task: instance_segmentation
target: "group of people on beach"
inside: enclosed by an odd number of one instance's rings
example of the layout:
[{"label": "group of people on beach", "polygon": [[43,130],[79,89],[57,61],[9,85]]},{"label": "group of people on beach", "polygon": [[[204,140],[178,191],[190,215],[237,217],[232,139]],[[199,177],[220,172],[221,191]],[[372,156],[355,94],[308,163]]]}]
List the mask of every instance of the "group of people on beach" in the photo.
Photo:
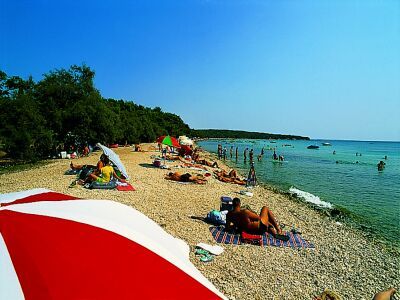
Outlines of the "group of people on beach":
[{"label": "group of people on beach", "polygon": [[[280,224],[276,218],[274,213],[266,206],[262,207],[259,214],[248,208],[242,207],[240,198],[234,198],[232,202],[232,209],[226,214],[226,220],[225,231],[234,233],[243,232],[256,235],[260,235],[267,233],[279,240],[285,241],[289,240],[289,236],[284,233]],[[70,163],[71,170],[92,170],[92,172],[88,172],[86,177],[79,182],[82,184],[93,182],[105,183],[110,181],[113,177],[124,182],[123,176],[118,176],[109,159],[105,154],[102,154],[99,159],[96,165],[81,165]],[[200,151],[194,148],[189,160],[181,156],[168,155],[166,159],[176,160],[185,163],[197,164],[214,168],[219,168],[218,163],[200,157]],[[167,179],[182,182],[191,182],[204,185],[207,181],[206,176],[201,174],[193,175],[189,173],[170,172],[164,177]],[[241,185],[245,185],[246,181],[241,179],[236,170],[227,171],[217,169],[213,172],[217,179],[223,182],[233,183]],[[389,300],[396,291],[392,288],[375,294],[373,300]],[[334,298],[327,298],[317,297],[314,299],[336,299]],[[252,150],[248,153],[252,159]],[[384,168],[385,163],[380,161]],[[281,160],[278,155],[277,160]],[[222,152],[222,160],[223,158],[223,150]],[[273,155],[276,155],[275,150]],[[264,154],[262,149],[262,156]]]},{"label": "group of people on beach", "polygon": [[124,182],[125,180],[122,175],[118,176],[114,168],[111,164],[108,156],[103,153],[100,157],[98,162],[97,162],[96,166],[92,165],[78,165],[71,162],[70,165],[71,170],[80,170],[80,178],[72,183],[71,186],[73,186],[77,184],[84,185],[88,183],[96,182],[104,184],[110,182],[114,178],[119,181]]},{"label": "group of people on beach", "polygon": [[[246,181],[238,176],[236,170],[232,170],[228,172],[222,169],[219,169],[219,165],[216,161],[212,161],[200,156],[200,151],[198,147],[192,150],[191,156],[187,156],[183,157],[179,155],[168,155],[166,158],[170,160],[177,160],[183,163],[184,167],[194,167],[203,169],[207,170],[206,167],[217,168],[214,172],[215,178],[219,180],[226,183],[232,183],[240,185],[245,185]],[[204,184],[207,182],[206,178],[202,174],[192,175],[188,173],[181,174],[180,172],[171,172],[166,175],[166,177],[164,178],[175,181],[187,182],[191,182],[199,184]]]},{"label": "group of people on beach", "polygon": [[218,170],[214,171],[214,173],[217,179],[223,182],[228,183],[234,183],[240,185],[244,185],[246,184],[246,180],[240,178],[237,173],[236,170],[232,169],[228,174],[225,170]]},{"label": "group of people on beach", "polygon": [[[249,149],[249,147],[245,147],[243,151],[243,159],[245,163],[249,157],[249,161],[252,162],[254,161],[254,150],[253,148]],[[222,160],[226,160],[227,156],[227,149],[225,145],[224,147],[220,144],[218,144],[217,149],[218,159]],[[272,158],[275,161],[284,161],[284,156],[282,155],[278,155],[275,148],[268,149],[274,151]],[[230,146],[230,158],[233,159],[234,148],[235,150],[235,159],[238,160],[238,153],[239,151],[237,146]],[[260,152],[257,156],[257,161],[261,161],[264,156],[265,152],[264,148],[263,146]]]}]

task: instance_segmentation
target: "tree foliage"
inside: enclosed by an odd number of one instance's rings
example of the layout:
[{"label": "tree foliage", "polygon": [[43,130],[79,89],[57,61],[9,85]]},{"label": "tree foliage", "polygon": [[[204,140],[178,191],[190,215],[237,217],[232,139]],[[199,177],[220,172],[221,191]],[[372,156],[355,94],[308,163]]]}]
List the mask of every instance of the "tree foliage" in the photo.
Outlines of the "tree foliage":
[{"label": "tree foliage", "polygon": [[109,99],[104,99],[94,85],[93,80],[96,73],[85,65],[79,66],[73,65],[68,70],[64,69],[51,71],[43,76],[42,80],[35,82],[30,78],[25,80],[17,76],[9,76],[4,72],[0,71],[0,146],[10,157],[26,160],[34,160],[46,157],[52,154],[63,145],[101,142],[105,144],[112,143],[126,144],[154,141],[158,136],[167,134],[174,135],[190,134],[190,128],[180,117],[174,114],[164,112],[158,107],[152,109],[129,101]]}]

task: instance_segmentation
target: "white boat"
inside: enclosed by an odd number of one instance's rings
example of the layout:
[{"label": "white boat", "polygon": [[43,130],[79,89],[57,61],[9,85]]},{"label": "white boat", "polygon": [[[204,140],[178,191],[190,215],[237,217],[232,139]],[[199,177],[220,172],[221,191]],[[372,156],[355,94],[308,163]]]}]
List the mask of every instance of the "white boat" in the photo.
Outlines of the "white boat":
[{"label": "white boat", "polygon": [[328,142],[325,142],[321,144],[324,146],[330,146],[332,145]]}]

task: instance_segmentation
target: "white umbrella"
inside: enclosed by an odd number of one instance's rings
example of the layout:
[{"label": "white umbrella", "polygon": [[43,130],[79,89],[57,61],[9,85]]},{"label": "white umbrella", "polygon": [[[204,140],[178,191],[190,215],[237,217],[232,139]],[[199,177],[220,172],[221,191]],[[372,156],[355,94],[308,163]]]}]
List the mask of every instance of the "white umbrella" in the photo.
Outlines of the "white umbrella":
[{"label": "white umbrella", "polygon": [[18,193],[0,194],[0,299],[183,299],[210,299],[225,298],[195,267],[189,260],[189,246],[184,242],[170,235],[148,217],[131,207],[110,200],[85,200],[43,189],[36,189]]},{"label": "white umbrella", "polygon": [[188,146],[193,145],[193,141],[187,137],[185,136],[179,136],[179,143],[182,145],[186,145]]},{"label": "white umbrella", "polygon": [[187,145],[188,146],[193,145],[193,141],[189,139],[185,139],[187,140],[181,140],[180,143],[182,145]]},{"label": "white umbrella", "polygon": [[97,146],[101,148],[106,156],[110,159],[110,160],[119,170],[123,176],[127,179],[129,179],[129,175],[127,174],[126,170],[119,157],[114,151],[107,147],[99,143],[97,143]]}]

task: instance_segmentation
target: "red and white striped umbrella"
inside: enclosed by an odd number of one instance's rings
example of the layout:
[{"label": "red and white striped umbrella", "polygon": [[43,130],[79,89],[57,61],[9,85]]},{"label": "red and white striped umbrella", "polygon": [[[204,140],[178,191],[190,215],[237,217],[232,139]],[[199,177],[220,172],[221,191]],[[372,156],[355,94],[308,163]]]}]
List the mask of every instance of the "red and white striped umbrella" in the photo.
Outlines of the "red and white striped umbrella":
[{"label": "red and white striped umbrella", "polygon": [[105,200],[84,200],[43,189],[36,189],[20,192],[0,195],[0,299],[183,299],[208,299],[225,298],[194,266],[189,260],[189,248],[186,243],[170,235],[149,218],[131,207],[116,202]]}]

